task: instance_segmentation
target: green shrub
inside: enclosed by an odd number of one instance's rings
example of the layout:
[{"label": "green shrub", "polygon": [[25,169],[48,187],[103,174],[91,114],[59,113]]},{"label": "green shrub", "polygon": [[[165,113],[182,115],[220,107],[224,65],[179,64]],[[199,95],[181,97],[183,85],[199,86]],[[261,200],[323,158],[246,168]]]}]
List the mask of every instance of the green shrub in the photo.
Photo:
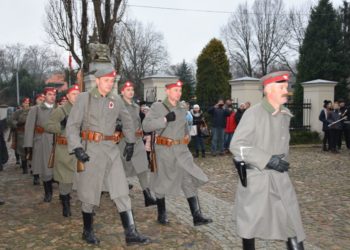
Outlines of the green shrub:
[{"label": "green shrub", "polygon": [[319,133],[315,131],[292,131],[290,132],[291,136],[290,145],[301,144],[317,144],[321,143],[321,140],[319,136]]}]

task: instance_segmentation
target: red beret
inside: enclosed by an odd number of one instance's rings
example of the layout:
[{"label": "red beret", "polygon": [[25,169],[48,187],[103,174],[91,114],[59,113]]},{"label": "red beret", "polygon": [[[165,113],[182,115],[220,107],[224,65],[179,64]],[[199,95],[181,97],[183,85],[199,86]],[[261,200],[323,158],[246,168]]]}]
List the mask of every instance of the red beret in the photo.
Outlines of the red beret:
[{"label": "red beret", "polygon": [[290,81],[289,80],[289,78],[290,72],[288,71],[277,71],[279,72],[275,72],[268,74],[261,78],[261,83],[262,81],[263,86],[265,86],[271,83],[286,82]]},{"label": "red beret", "polygon": [[128,81],[126,82],[122,85],[120,92],[121,90],[122,92],[125,88],[130,87],[134,87],[134,84],[132,82]]},{"label": "red beret", "polygon": [[80,90],[78,84],[76,84],[72,85],[67,91],[67,95],[68,94],[73,91],[79,91],[80,93]]},{"label": "red beret", "polygon": [[45,98],[45,95],[42,93],[40,93],[35,96],[35,100],[39,98]]},{"label": "red beret", "polygon": [[56,94],[56,89],[53,87],[45,87],[43,92],[45,96],[48,92],[54,92],[52,93]]},{"label": "red beret", "polygon": [[30,103],[30,98],[26,97],[25,96],[22,100],[22,103]]},{"label": "red beret", "polygon": [[179,80],[175,83],[170,83],[165,85],[167,89],[170,89],[174,87],[182,87],[183,85],[183,83]]}]

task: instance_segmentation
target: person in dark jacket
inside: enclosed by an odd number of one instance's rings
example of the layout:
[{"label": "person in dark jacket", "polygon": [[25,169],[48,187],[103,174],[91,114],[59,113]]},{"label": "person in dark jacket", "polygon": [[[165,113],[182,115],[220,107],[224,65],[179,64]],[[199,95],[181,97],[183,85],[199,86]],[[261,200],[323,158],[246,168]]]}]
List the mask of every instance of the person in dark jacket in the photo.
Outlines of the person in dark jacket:
[{"label": "person in dark jacket", "polygon": [[[342,138],[340,137],[341,133],[342,126],[341,122],[336,122],[340,120],[341,116],[339,109],[339,105],[338,102],[334,102],[333,107],[333,111],[328,114],[327,121],[329,122],[329,147],[331,152],[334,153],[339,153],[339,151],[337,149],[337,145],[339,145],[339,140]],[[334,125],[330,125],[330,124],[334,123]]]},{"label": "person in dark jacket", "polygon": [[196,128],[197,134],[194,136],[192,136],[193,141],[194,139],[195,145],[195,150],[196,152],[194,156],[195,158],[199,157],[199,152],[201,149],[202,155],[202,157],[205,158],[205,148],[203,140],[203,137],[201,133],[200,127],[204,125],[203,113],[201,112],[200,107],[198,104],[195,104],[192,109],[191,112],[193,119],[193,126],[196,126],[197,130]]},{"label": "person in dark jacket", "polygon": [[224,153],[224,131],[226,124],[226,118],[230,113],[229,109],[224,109],[224,100],[219,98],[218,103],[208,109],[208,113],[212,116],[212,133],[211,152],[213,156],[216,156],[218,152],[221,155],[225,154]]},{"label": "person in dark jacket", "polygon": [[339,102],[341,117],[342,118],[347,117],[341,122],[342,124],[342,129],[338,146],[339,149],[341,149],[342,143],[342,139],[344,135],[345,144],[348,150],[349,148],[350,150],[350,113],[349,106],[347,106],[345,105],[345,101],[341,99]]},{"label": "person in dark jacket", "polygon": [[241,103],[238,109],[237,110],[235,117],[236,125],[238,126],[239,123],[246,109],[245,107],[245,103]]},{"label": "person in dark jacket", "polygon": [[328,100],[324,100],[324,106],[323,104],[324,109],[320,111],[319,120],[323,123],[322,127],[322,131],[324,131],[323,146],[323,151],[328,151],[329,149],[329,126],[328,128],[329,123],[327,119],[328,119],[329,113],[331,112],[332,102]]}]

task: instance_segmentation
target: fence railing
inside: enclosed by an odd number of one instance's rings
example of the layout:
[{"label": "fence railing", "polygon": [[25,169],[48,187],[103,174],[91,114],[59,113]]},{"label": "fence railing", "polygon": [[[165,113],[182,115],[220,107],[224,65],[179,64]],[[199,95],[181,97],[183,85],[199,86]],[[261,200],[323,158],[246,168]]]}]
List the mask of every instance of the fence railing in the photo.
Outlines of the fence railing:
[{"label": "fence railing", "polygon": [[294,115],[291,120],[290,126],[290,130],[305,130],[309,131],[310,129],[310,120],[311,104],[311,100],[306,100],[302,103],[286,103],[285,105],[291,112]]}]

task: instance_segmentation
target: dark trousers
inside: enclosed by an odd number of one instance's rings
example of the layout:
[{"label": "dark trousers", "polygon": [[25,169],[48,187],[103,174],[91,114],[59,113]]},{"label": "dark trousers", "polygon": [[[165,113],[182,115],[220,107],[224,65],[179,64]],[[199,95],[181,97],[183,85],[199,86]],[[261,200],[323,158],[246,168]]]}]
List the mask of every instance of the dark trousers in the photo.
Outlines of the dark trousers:
[{"label": "dark trousers", "polygon": [[195,150],[198,151],[204,151],[205,149],[203,138],[204,137],[202,137],[198,135],[196,136],[192,136],[193,141],[194,139],[195,146]]},{"label": "dark trousers", "polygon": [[329,136],[330,138],[330,130],[325,130],[324,132],[323,143],[324,147],[328,147],[326,148],[330,149]]},{"label": "dark trousers", "polygon": [[341,130],[333,129],[331,129],[329,133],[329,149],[334,151],[335,150],[336,150],[337,145],[339,145],[340,138],[341,134]]},{"label": "dark trousers", "polygon": [[350,129],[344,128],[340,131],[340,138],[337,146],[338,146],[339,150],[340,149],[342,145],[342,140],[344,136],[344,138],[346,147],[349,149],[350,149]]}]

